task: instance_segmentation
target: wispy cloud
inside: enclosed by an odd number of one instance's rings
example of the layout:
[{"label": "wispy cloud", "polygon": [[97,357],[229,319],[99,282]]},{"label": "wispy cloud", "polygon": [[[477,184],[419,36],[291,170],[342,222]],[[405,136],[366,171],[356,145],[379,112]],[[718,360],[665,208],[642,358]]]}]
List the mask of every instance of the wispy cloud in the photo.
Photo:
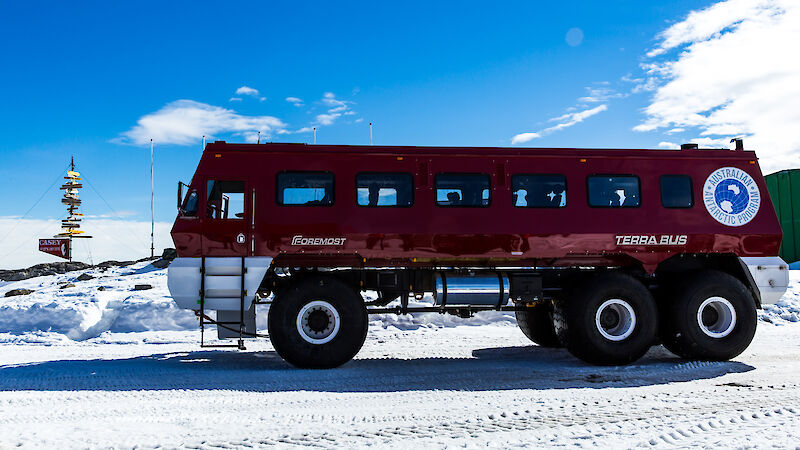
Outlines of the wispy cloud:
[{"label": "wispy cloud", "polygon": [[115,141],[122,143],[140,145],[147,144],[151,138],[158,144],[168,144],[185,145],[194,144],[204,135],[211,137],[225,133],[241,136],[248,142],[255,142],[258,130],[260,130],[262,139],[269,138],[273,133],[277,133],[286,128],[286,124],[278,118],[270,116],[246,116],[237,113],[233,110],[190,100],[177,100],[166,105],[157,111],[142,116],[134,127],[120,135]]},{"label": "wispy cloud", "polygon": [[582,122],[588,118],[607,110],[608,106],[604,104],[593,108],[587,109],[581,111],[568,113],[548,120],[548,122],[558,122],[557,124],[543,129],[536,132],[527,132],[518,134],[512,137],[511,144],[521,144],[532,140],[575,125]]},{"label": "wispy cloud", "polygon": [[583,97],[578,98],[578,102],[583,103],[595,103],[606,102],[612,99],[624,97],[625,95],[608,86],[607,87],[607,82],[600,86],[592,86],[586,87],[587,95]]},{"label": "wispy cloud", "polygon": [[286,97],[286,101],[298,107],[303,106],[304,103],[302,99],[295,97]]},{"label": "wispy cloud", "polygon": [[800,40],[800,3],[795,0],[727,0],[691,13],[683,20],[667,28],[659,34],[657,45],[646,55],[651,59],[642,66],[647,79],[636,84],[640,91],[653,91],[650,103],[645,109],[646,119],[633,130],[645,132],[668,129],[667,134],[679,128],[701,136],[701,143],[718,146],[732,137],[745,137],[746,147],[758,149],[765,171],[800,166],[800,103],[800,60],[797,56],[797,44]]},{"label": "wispy cloud", "polygon": [[354,115],[355,113],[351,108],[354,102],[337,98],[333,92],[325,92],[320,102],[327,108],[326,113],[316,115],[315,120],[316,125],[325,126],[333,125],[340,117]]},{"label": "wispy cloud", "polygon": [[320,114],[316,116],[316,121],[321,125],[325,125],[325,126],[333,124],[337,118],[341,116],[341,114],[337,113],[333,113],[335,114]]}]

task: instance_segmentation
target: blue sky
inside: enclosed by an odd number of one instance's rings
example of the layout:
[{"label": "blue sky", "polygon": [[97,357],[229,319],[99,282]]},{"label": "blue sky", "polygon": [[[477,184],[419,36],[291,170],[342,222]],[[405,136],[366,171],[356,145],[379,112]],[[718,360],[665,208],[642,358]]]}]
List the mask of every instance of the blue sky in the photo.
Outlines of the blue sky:
[{"label": "blue sky", "polygon": [[[156,221],[173,221],[176,180],[189,181],[200,155],[203,130],[220,140],[247,141],[259,127],[268,141],[311,142],[313,136],[303,128],[318,126],[318,143],[368,144],[368,122],[374,122],[375,144],[495,146],[525,146],[658,148],[698,138],[716,144],[734,134],[759,135],[751,129],[709,129],[715,125],[693,121],[693,111],[676,112],[667,88],[677,75],[652,70],[657,64],[680,63],[685,52],[735,30],[742,19],[753,15],[738,4],[764,0],[721,1],[724,11],[714,12],[714,1],[626,2],[466,2],[462,3],[410,2],[285,3],[265,2],[6,2],[0,3],[0,103],[0,172],[8,201],[1,216],[22,216],[74,156],[80,170],[120,215],[131,221],[149,221],[149,148],[143,143],[148,135],[156,135]],[[35,220],[63,216],[55,189],[27,217]],[[113,212],[88,188],[84,195],[87,214],[106,215]],[[692,23],[692,12],[707,12],[698,22],[717,26],[709,31]],[[790,7],[777,0],[768,3],[778,9]],[[705,105],[704,115],[716,107]]]}]

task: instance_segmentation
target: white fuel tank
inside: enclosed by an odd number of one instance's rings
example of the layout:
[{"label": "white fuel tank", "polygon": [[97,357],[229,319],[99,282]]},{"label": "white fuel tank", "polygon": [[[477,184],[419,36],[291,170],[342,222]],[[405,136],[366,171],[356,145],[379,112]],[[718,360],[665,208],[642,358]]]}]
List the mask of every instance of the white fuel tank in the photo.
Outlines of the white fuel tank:
[{"label": "white fuel tank", "polygon": [[[205,298],[204,309],[211,310],[218,310],[239,311],[241,306],[240,294],[242,279],[242,257],[205,257]],[[178,306],[185,309],[200,310],[201,271],[202,258],[175,258],[168,268],[168,287],[171,295]],[[246,270],[244,276],[245,297],[244,309],[249,310],[255,295],[272,261],[271,257],[244,257],[244,266]]]}]

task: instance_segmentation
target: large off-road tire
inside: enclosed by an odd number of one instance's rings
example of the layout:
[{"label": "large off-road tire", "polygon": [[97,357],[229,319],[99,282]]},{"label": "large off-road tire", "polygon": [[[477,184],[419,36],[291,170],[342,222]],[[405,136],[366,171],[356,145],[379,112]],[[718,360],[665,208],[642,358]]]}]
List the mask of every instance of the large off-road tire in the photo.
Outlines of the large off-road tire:
[{"label": "large off-road tire", "polygon": [[566,299],[555,304],[554,315],[554,324],[557,335],[566,348],[575,356],[589,363],[600,365],[618,365],[631,363],[644,355],[657,338],[658,310],[654,299],[649,290],[640,281],[626,274],[612,272],[599,274],[578,285],[572,287]]},{"label": "large off-road tire", "polygon": [[728,360],[742,353],[750,344],[755,334],[757,322],[756,306],[752,295],[741,281],[726,273],[709,269],[690,278],[674,291],[674,295],[663,299],[661,303],[661,336],[663,344],[667,349],[679,356],[688,359],[719,360]]},{"label": "large off-road tire", "polygon": [[552,304],[549,300],[538,304],[532,307],[528,307],[523,310],[516,310],[515,313],[518,326],[525,336],[538,345],[544,347],[557,348],[562,346],[555,332],[552,315]]},{"label": "large off-road tire", "polygon": [[281,290],[270,305],[268,320],[268,329],[272,344],[278,354],[285,360],[296,367],[320,369],[337,367],[352,359],[362,347],[368,331],[368,315],[362,297],[348,285],[332,277],[318,276],[298,282]]}]

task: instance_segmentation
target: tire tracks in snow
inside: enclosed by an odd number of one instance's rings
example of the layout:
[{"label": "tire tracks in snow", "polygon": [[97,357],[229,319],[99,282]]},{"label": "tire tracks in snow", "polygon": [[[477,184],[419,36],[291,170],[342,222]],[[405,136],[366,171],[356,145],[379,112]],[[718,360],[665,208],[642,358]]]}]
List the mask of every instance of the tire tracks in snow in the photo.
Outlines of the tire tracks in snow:
[{"label": "tire tracks in snow", "polygon": [[[652,401],[646,403],[650,406],[633,405],[626,410],[611,406],[609,410],[599,411],[582,402],[575,402],[568,407],[549,406],[539,410],[503,411],[498,414],[478,415],[462,420],[421,420],[416,423],[386,424],[374,424],[365,427],[363,421],[367,417],[355,418],[348,423],[339,423],[335,432],[285,434],[279,437],[266,438],[252,437],[248,439],[224,442],[202,441],[186,445],[200,448],[230,445],[287,445],[321,447],[325,448],[345,446],[388,445],[401,441],[407,444],[410,439],[433,443],[461,438],[475,438],[489,434],[545,431],[568,433],[573,436],[584,436],[589,439],[607,437],[618,433],[634,435],[651,434],[656,435],[641,442],[640,446],[680,445],[683,440],[694,438],[703,433],[721,432],[728,428],[740,426],[745,422],[752,425],[773,420],[797,420],[800,424],[800,395],[786,396],[784,392],[766,396],[754,390],[752,398],[736,395],[737,400],[704,398],[696,405],[658,403],[652,408]],[[755,404],[774,401],[771,406],[755,406]],[[530,439],[547,437],[546,433]],[[712,396],[713,391],[703,393]],[[668,427],[672,431],[662,431]],[[565,411],[555,412],[557,408]]]}]

